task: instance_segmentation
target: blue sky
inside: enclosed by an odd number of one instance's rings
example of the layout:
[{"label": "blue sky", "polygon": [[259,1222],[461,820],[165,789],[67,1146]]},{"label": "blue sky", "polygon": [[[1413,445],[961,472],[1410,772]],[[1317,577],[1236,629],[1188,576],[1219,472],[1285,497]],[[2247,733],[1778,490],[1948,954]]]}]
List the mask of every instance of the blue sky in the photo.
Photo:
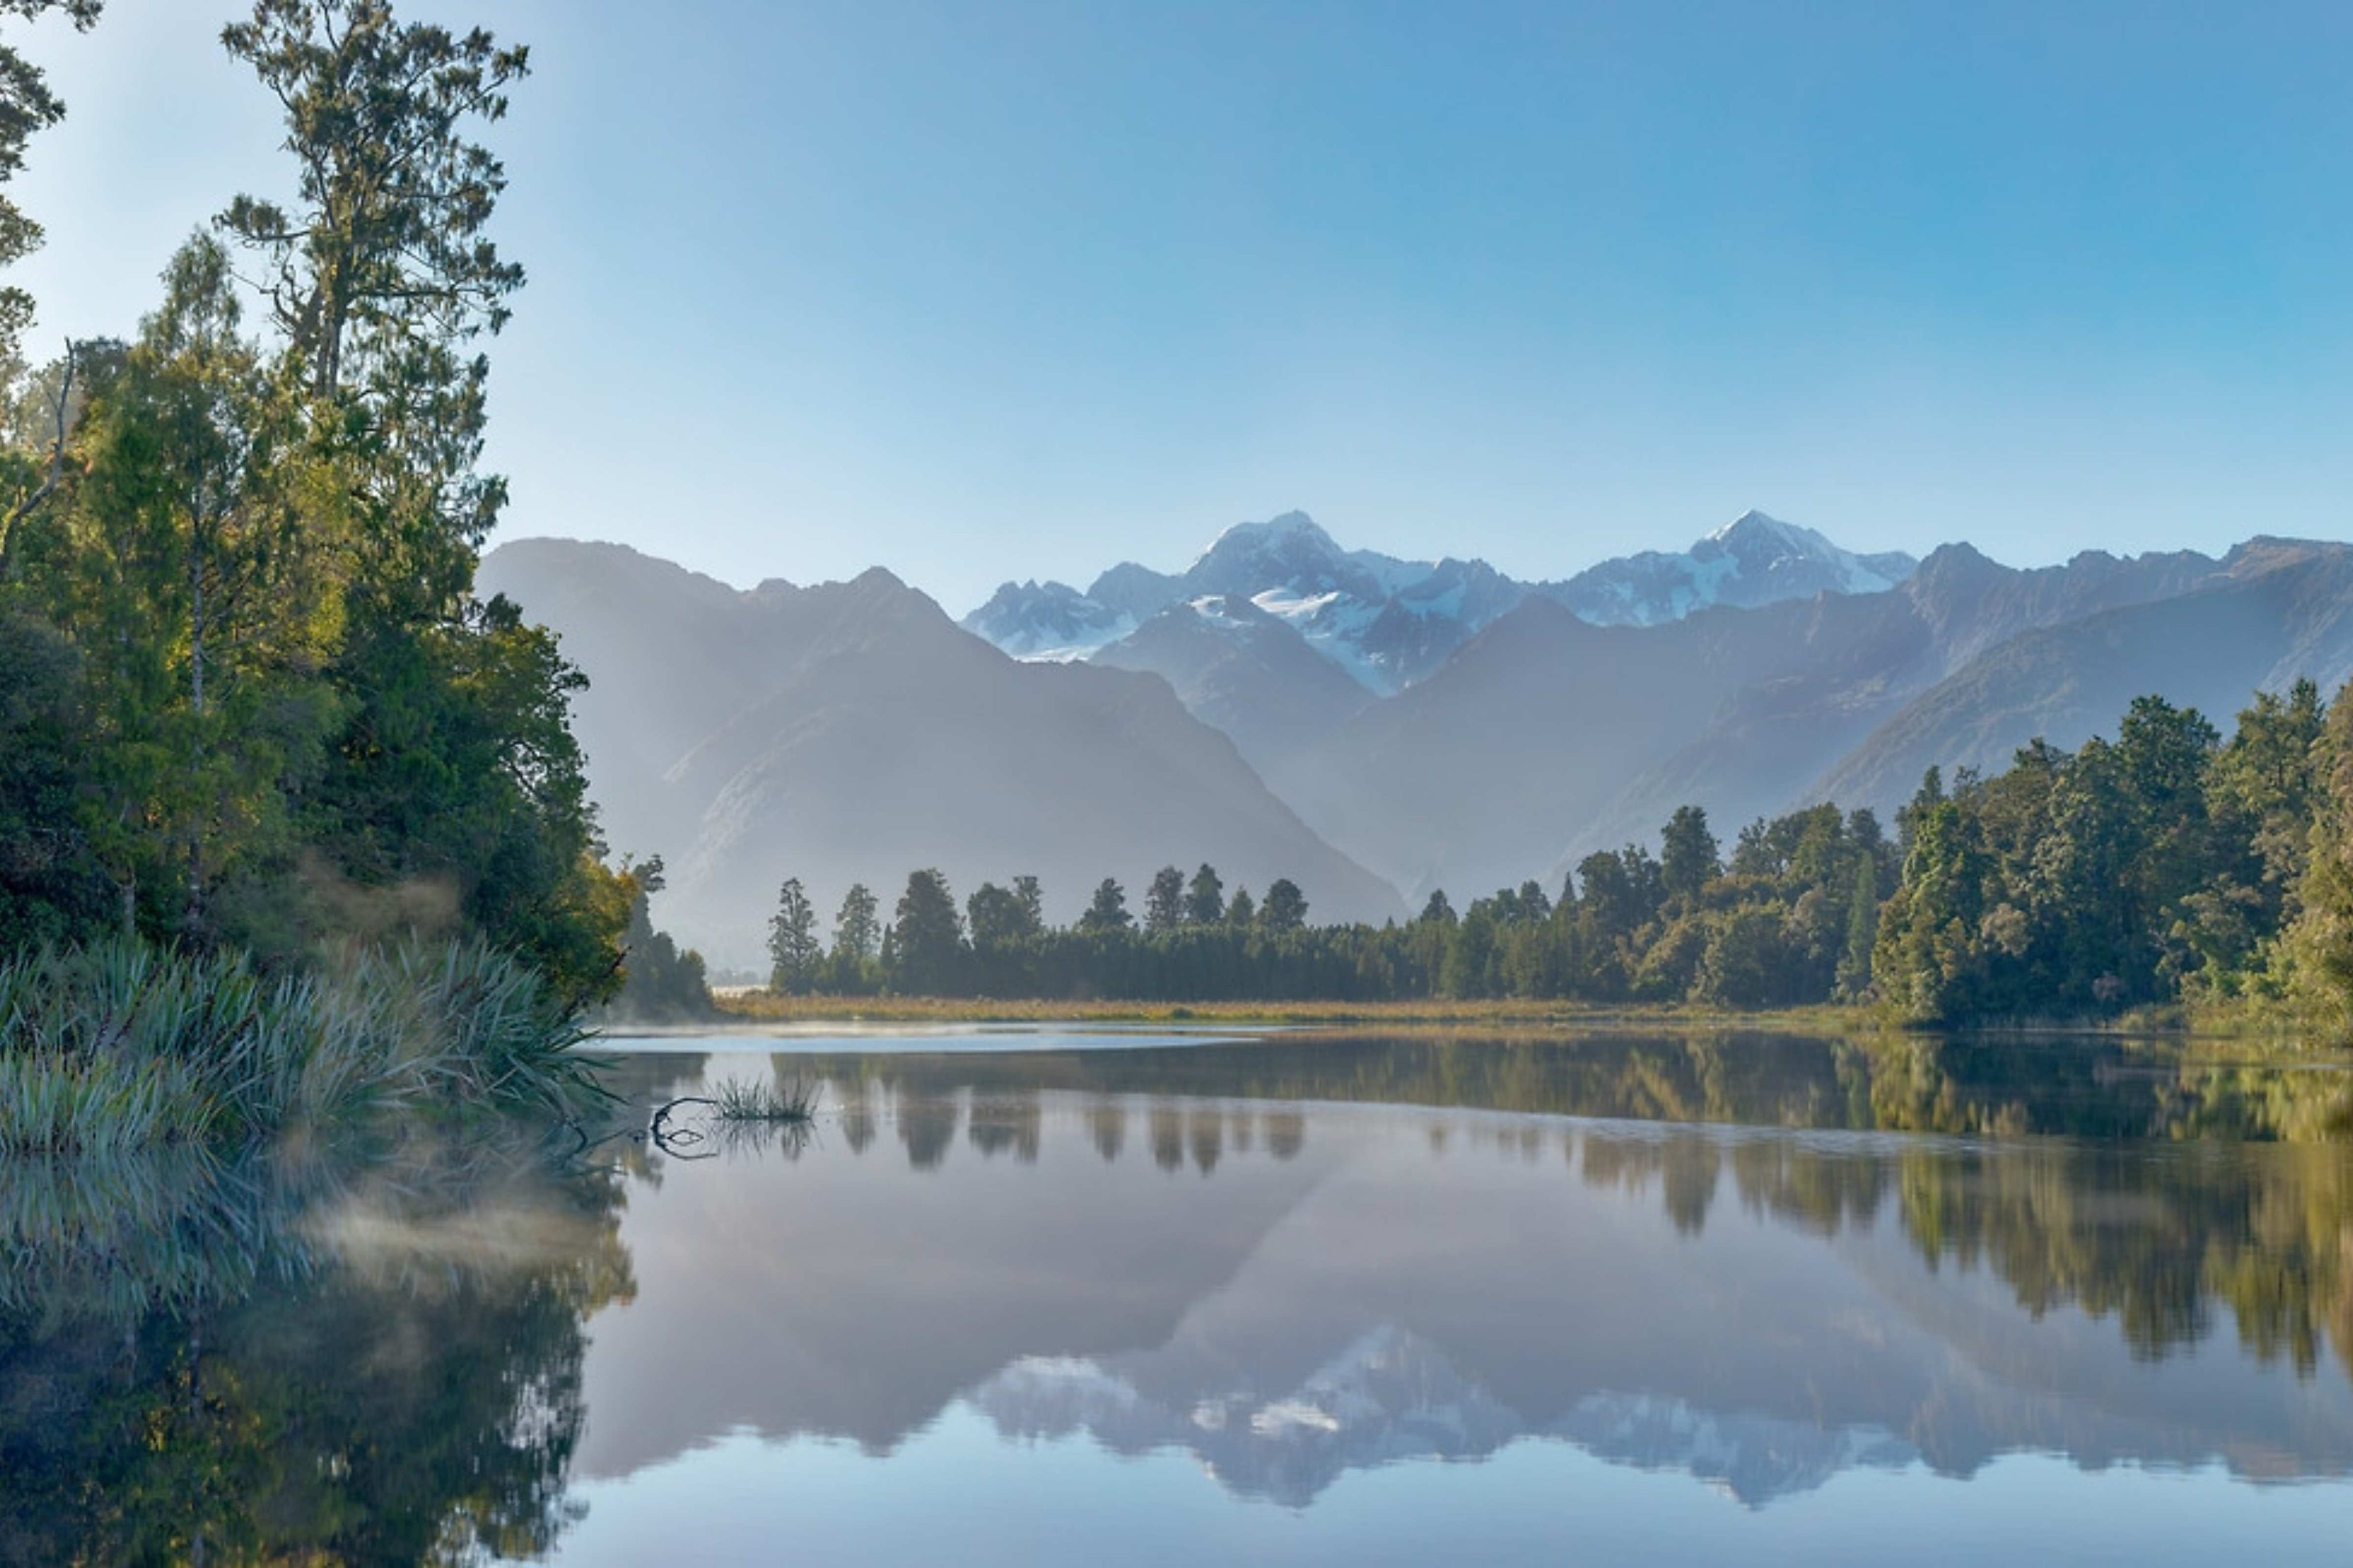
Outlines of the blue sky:
[{"label": "blue sky", "polygon": [[[1871,550],[1966,539],[2021,564],[2099,549],[2217,548],[2257,531],[2344,537],[2353,461],[2353,7],[2333,6],[1219,4],[438,0],[405,12],[482,22],[533,47],[535,70],[495,138],[514,181],[497,233],[533,279],[495,354],[493,457],[514,488],[506,532],[618,539],[738,582],[844,576],[879,561],[962,612],[1006,575],[1087,578],[1117,558],[1178,565],[1226,523],[1303,507],[1349,544],[1482,556],[1517,575],[1556,576],[1627,549],[1677,546],[1754,505]],[[284,188],[269,101],[218,52],[213,0],[112,0],[96,33],[35,32],[72,118],[37,141],[16,193],[51,239],[16,276],[44,302],[36,338],[129,329],[174,243],[239,190]]]}]

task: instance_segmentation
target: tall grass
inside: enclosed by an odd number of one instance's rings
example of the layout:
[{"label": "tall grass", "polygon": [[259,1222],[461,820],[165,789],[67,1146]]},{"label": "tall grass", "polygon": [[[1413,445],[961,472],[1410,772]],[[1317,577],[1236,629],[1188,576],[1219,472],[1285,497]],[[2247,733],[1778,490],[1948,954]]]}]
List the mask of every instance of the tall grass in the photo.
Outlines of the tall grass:
[{"label": "tall grass", "polygon": [[0,963],[0,1151],[108,1152],[174,1144],[259,1139],[294,1126],[332,1124],[389,1112],[444,1113],[492,1109],[564,1115],[597,1093],[590,1064],[571,1049],[586,1036],[574,1010],[552,997],[534,973],[480,942],[358,952],[318,971],[270,979],[238,956],[190,957],[125,941],[32,952]]}]

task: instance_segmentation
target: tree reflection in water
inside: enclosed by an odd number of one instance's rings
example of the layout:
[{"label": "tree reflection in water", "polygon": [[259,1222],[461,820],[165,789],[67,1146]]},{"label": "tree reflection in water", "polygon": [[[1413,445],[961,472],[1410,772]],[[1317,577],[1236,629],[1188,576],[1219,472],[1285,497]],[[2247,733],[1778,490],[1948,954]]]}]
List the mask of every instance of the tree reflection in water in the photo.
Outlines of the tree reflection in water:
[{"label": "tree reflection in water", "polygon": [[[965,1098],[974,1105],[970,1141],[985,1153],[1017,1143],[1034,1160],[1042,1090],[1083,1091],[1087,1127],[1103,1159],[1122,1158],[1130,1113],[1145,1117],[1150,1157],[1162,1170],[1213,1175],[1226,1152],[1295,1157],[1308,1134],[1301,1101],[1360,1101],[1566,1116],[1641,1127],[1588,1126],[1573,1137],[1581,1179],[1600,1185],[1657,1185],[1665,1216],[1681,1235],[1704,1232],[1728,1170],[1742,1209],[1828,1235],[1876,1221],[1888,1207],[1931,1266],[1989,1267],[2036,1316],[2065,1303],[2117,1321],[2136,1352],[2156,1358],[2200,1342],[2225,1304],[2248,1350],[2312,1373],[2327,1346],[2353,1343],[2353,1077],[2341,1071],[2179,1060],[2154,1047],[1905,1036],[1863,1042],[1755,1033],[1315,1037],[1209,1046],[1028,1057],[884,1056],[816,1064],[857,1089],[863,1115],[888,1102],[914,1165],[938,1169]],[[1658,1130],[1659,1122],[1935,1135],[1857,1147]],[[1542,1123],[1481,1134],[1535,1154]],[[1451,1130],[1441,1121],[1427,1129],[1434,1152],[1445,1152]],[[778,1058],[778,1075],[810,1072],[808,1058]]]},{"label": "tree reflection in water", "polygon": [[11,1161],[0,1195],[0,1562],[149,1561],[430,1562],[545,1550],[566,1525],[565,1473],[581,1428],[582,1326],[586,1315],[635,1291],[617,1226],[624,1177],[617,1170],[553,1179],[528,1150],[410,1152],[364,1168],[283,1153],[227,1165],[188,1150],[133,1161]]},{"label": "tree reflection in water", "polygon": [[[1565,1180],[1648,1194],[1675,1237],[1694,1240],[1731,1212],[1831,1239],[1853,1227],[1893,1226],[1931,1268],[1989,1271],[2031,1317],[2068,1305],[2115,1323],[2137,1355],[2161,1359],[2213,1336],[2225,1313],[2250,1354],[2313,1375],[2353,1343],[2353,1118],[2345,1074],[2183,1062],[2145,1050],[1714,1034],[1557,1038],[1318,1037],[1227,1046],[1026,1056],[776,1058],[779,1079],[827,1079],[819,1147],[848,1160],[902,1159],[926,1182],[1064,1159],[1139,1161],[1225,1188],[1242,1173],[1301,1157],[1328,1101],[1417,1106],[1408,1130],[1442,1160],[1566,1161]],[[185,1150],[128,1162],[11,1161],[0,1194],[0,1561],[443,1561],[549,1551],[575,1516],[565,1487],[583,1430],[585,1321],[636,1292],[618,1224],[628,1190],[677,1178],[658,1154],[626,1140],[600,1148],[606,1167],[555,1169],[537,1148],[404,1148],[355,1163],[292,1148],[231,1163]],[[627,1058],[612,1081],[640,1106],[691,1089],[715,1058]],[[754,1133],[713,1141],[719,1163],[798,1157],[797,1140]]]}]

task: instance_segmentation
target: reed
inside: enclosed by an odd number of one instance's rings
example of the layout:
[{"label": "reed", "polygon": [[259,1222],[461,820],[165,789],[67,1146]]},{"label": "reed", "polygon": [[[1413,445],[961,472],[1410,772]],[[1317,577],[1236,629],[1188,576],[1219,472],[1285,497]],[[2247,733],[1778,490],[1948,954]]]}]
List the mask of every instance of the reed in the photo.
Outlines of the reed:
[{"label": "reed", "polygon": [[806,1125],[813,1120],[820,1089],[817,1084],[797,1079],[783,1085],[765,1080],[724,1079],[714,1090],[714,1118],[722,1122]]},{"label": "reed", "polygon": [[572,1050],[586,1036],[575,1009],[552,997],[533,971],[480,942],[354,952],[312,972],[270,979],[237,955],[187,956],[126,941],[39,951],[0,963],[0,1152],[107,1152],[166,1145],[262,1139],[291,1127],[332,1125],[393,1112],[444,1114],[492,1110],[567,1114],[598,1094],[592,1063]]}]

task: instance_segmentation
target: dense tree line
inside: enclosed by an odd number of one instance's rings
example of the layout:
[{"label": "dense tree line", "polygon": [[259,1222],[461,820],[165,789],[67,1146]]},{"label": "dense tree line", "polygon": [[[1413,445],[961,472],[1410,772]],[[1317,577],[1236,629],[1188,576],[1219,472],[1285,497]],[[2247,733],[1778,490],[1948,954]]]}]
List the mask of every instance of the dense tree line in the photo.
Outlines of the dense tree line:
[{"label": "dense tree line", "polygon": [[886,924],[871,890],[853,887],[828,939],[801,884],[786,882],[771,931],[772,985],[788,993],[1164,999],[1525,998],[1764,1007],[1840,1002],[1879,1005],[1919,1023],[2101,1015],[2149,1004],[2247,997],[2295,1002],[2342,1027],[2353,991],[2353,702],[2327,706],[2310,681],[2254,700],[2227,742],[2204,717],[2150,697],[2135,701],[2116,733],[2068,753],[2037,741],[1999,776],[1929,774],[1890,833],[1871,812],[1820,805],[1745,826],[1725,848],[1700,807],[1676,810],[1657,843],[1588,855],[1555,894],[1533,880],[1476,899],[1459,912],[1441,890],[1408,923],[1312,926],[1299,888],[1280,879],[1257,901],[1207,866],[1155,873],[1135,914],[1115,879],[1102,882],[1075,922],[1050,926],[1036,878],[981,885],[961,905],[936,869],[913,873]]},{"label": "dense tree line", "polygon": [[[233,947],[289,958],[328,938],[470,930],[488,933],[583,998],[608,994],[619,980],[624,929],[638,886],[603,862],[566,706],[582,679],[511,603],[472,590],[479,549],[506,499],[502,481],[481,469],[489,364],[481,345],[504,324],[523,275],[487,234],[506,175],[475,133],[501,116],[528,57],[483,33],[397,20],[385,0],[260,0],[222,39],[284,109],[290,197],[237,196],[168,261],[155,309],[126,340],[72,342],[48,363],[27,363],[16,349],[30,301],[0,295],[7,397],[0,412],[0,946],[121,932],[196,950]],[[0,78],[0,178],[19,165],[26,134],[62,113],[35,69],[9,52]],[[0,11],[97,20],[99,0],[20,0]],[[22,215],[0,202],[0,260],[38,237]]]}]

